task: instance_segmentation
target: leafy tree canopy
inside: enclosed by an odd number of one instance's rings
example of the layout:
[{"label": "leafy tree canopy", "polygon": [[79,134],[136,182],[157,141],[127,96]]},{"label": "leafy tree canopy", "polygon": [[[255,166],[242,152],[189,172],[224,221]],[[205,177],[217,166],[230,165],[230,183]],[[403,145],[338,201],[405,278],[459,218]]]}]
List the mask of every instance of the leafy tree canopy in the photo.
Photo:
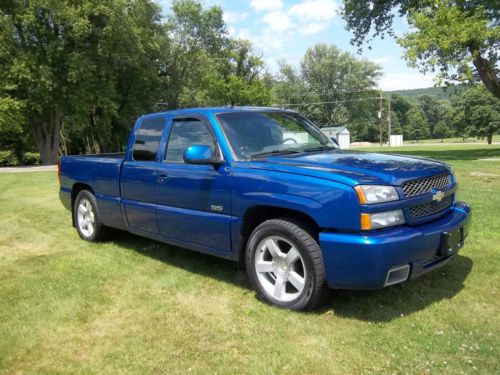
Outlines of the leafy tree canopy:
[{"label": "leafy tree canopy", "polygon": [[[124,0],[107,1],[85,0],[77,2],[66,0],[34,0],[30,1],[6,1],[0,9],[0,59],[2,66],[0,77],[0,96],[13,98],[23,104],[25,117],[44,163],[53,163],[57,161],[63,123],[69,120],[91,127],[101,123],[98,136],[106,138],[113,132],[113,128],[123,126],[123,121],[129,122],[132,115],[147,107],[155,92],[156,64],[159,46],[158,40],[160,15],[158,5],[148,0],[138,0],[131,2]],[[84,133],[88,137],[92,137],[92,131]]]},{"label": "leafy tree canopy", "polygon": [[412,107],[409,111],[407,117],[408,115],[408,127],[409,125],[408,134],[411,139],[415,139],[418,141],[427,138],[429,134],[427,121],[423,112],[420,108],[416,107]]},{"label": "leafy tree canopy", "polygon": [[406,18],[413,28],[411,32],[398,39],[398,43],[405,48],[407,61],[413,66],[417,66],[424,72],[437,70],[439,74],[439,81],[447,83],[458,82],[468,83],[481,80],[488,90],[500,100],[500,75],[498,67],[500,44],[500,2],[496,0],[463,0],[459,1],[445,0],[382,0],[370,1],[344,0],[343,16],[347,23],[347,28],[353,31],[354,35],[352,42],[359,47],[366,41],[375,36],[394,35],[393,25],[394,17],[398,15]]},{"label": "leafy tree canopy", "polygon": [[289,104],[320,124],[324,126],[346,124],[352,124],[350,130],[355,140],[366,136],[373,140],[375,133],[370,130],[376,122],[377,102],[369,99],[380,94],[373,90],[381,73],[380,66],[364,59],[359,59],[350,53],[343,51],[334,45],[317,44],[307,50],[301,62],[299,72],[282,60],[280,64],[280,72],[273,89],[277,103]]},{"label": "leafy tree canopy", "polygon": [[488,143],[491,144],[493,135],[500,131],[500,107],[495,97],[482,86],[477,85],[467,89],[460,93],[454,105],[458,122],[458,126],[463,131],[473,136],[487,138]]},{"label": "leafy tree canopy", "polygon": [[4,0],[0,7],[0,148],[16,149],[19,154],[29,146],[23,141],[30,132],[45,164],[56,163],[60,151],[67,153],[111,151],[123,150],[133,121],[141,114],[171,108],[228,104],[271,104],[269,82],[263,80],[265,66],[261,57],[254,52],[250,42],[230,39],[219,6],[205,8],[196,0],[176,0],[172,2],[170,14],[163,21],[158,4],[151,0],[34,0],[28,1]]}]

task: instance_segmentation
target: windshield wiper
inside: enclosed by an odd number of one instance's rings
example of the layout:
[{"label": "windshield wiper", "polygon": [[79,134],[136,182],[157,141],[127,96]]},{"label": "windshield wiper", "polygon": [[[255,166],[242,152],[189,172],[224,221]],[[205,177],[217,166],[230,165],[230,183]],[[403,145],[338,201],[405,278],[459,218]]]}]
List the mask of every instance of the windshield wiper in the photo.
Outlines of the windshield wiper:
[{"label": "windshield wiper", "polygon": [[299,151],[291,150],[280,150],[276,149],[276,150],[269,151],[253,154],[251,156],[252,158],[256,157],[260,157],[272,155],[287,154],[292,154],[299,153]]},{"label": "windshield wiper", "polygon": [[316,147],[308,148],[302,150],[302,152],[316,151],[331,150],[335,150],[339,149],[334,147],[328,146],[320,146]]}]

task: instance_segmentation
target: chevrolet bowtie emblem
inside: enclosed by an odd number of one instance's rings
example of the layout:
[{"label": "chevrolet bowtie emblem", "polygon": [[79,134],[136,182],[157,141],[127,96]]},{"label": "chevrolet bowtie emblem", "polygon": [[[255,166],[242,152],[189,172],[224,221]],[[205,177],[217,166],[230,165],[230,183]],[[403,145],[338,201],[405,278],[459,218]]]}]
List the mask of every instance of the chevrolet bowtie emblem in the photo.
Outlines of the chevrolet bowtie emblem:
[{"label": "chevrolet bowtie emblem", "polygon": [[443,191],[438,191],[433,194],[432,198],[434,201],[438,201],[438,202],[442,200],[443,199],[445,195]]}]

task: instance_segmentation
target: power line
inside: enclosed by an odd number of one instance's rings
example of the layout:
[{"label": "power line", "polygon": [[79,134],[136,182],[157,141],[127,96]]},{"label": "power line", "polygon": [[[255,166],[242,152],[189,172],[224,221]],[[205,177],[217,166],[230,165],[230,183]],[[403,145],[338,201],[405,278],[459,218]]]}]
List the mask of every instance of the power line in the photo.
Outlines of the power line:
[{"label": "power line", "polygon": [[289,98],[296,97],[311,96],[315,95],[319,96],[328,95],[345,94],[354,93],[366,92],[375,91],[380,91],[380,89],[375,88],[373,89],[363,89],[349,90],[345,90],[333,91],[333,89],[329,90],[317,91],[310,91],[300,94],[285,94],[284,97]]},{"label": "power line", "polygon": [[384,93],[380,92],[380,98],[379,96],[380,103],[379,118],[380,122],[379,127],[380,147],[384,146],[383,145],[383,94]]},{"label": "power line", "polygon": [[305,106],[309,105],[328,104],[333,104],[345,102],[361,101],[366,100],[378,100],[381,98],[379,97],[370,97],[368,98],[347,99],[343,100],[327,101],[320,102],[300,103],[277,104],[274,105],[276,106],[280,106],[280,105],[285,107],[294,106]]},{"label": "power line", "polygon": [[[374,89],[358,89],[333,91],[333,89],[326,90],[320,91],[310,91],[300,94],[288,94],[283,96],[287,99],[298,97],[311,96],[317,95],[317,96],[342,94],[357,93],[365,92],[382,91],[375,87]],[[335,102],[314,102],[308,104],[330,104]],[[151,104],[162,105],[168,105],[168,102],[154,102]],[[369,99],[371,98],[359,98],[361,99],[342,100],[345,101],[352,101]],[[290,104],[278,104],[281,105],[299,105],[292,103]],[[341,101],[334,101],[337,102],[343,102]]]}]

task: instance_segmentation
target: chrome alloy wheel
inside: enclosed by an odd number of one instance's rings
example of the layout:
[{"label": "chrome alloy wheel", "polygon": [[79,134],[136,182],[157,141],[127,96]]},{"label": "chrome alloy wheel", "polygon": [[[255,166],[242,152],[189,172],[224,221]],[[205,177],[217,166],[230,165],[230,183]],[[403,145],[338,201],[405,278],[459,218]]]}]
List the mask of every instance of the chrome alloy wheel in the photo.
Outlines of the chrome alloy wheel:
[{"label": "chrome alloy wheel", "polygon": [[95,228],[95,217],[92,206],[89,200],[84,198],[79,201],[77,219],[78,217],[78,225],[81,233],[86,237],[91,237],[94,232]]},{"label": "chrome alloy wheel", "polygon": [[307,277],[307,273],[304,260],[294,245],[288,240],[279,236],[271,236],[263,239],[260,243],[255,253],[255,268],[258,280],[262,287],[269,296],[281,302],[289,302],[293,301],[299,297],[305,288]]}]

